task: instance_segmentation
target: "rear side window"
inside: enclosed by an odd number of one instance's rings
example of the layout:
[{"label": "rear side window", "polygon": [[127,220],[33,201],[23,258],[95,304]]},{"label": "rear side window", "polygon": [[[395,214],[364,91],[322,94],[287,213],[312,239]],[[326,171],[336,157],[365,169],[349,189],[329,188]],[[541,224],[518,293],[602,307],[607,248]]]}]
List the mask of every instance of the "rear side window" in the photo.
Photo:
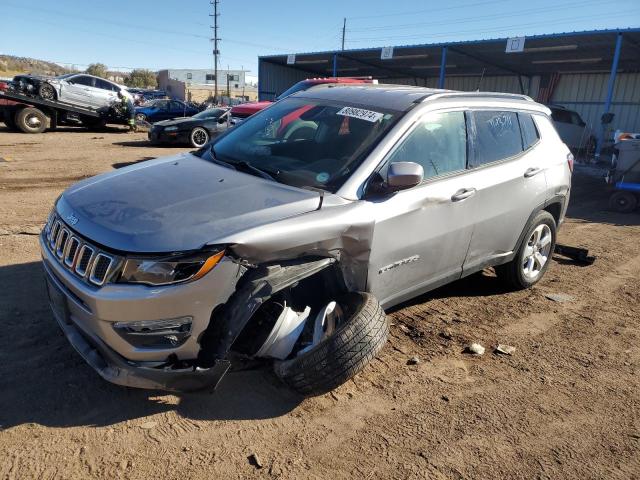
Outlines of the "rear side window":
[{"label": "rear side window", "polygon": [[423,166],[425,179],[465,169],[467,161],[467,148],[465,116],[463,112],[449,112],[441,113],[433,112],[422,118],[417,125],[390,156],[389,162],[414,162]]},{"label": "rear side window", "polygon": [[572,123],[571,112],[570,112],[566,110],[556,109],[552,109],[552,118],[555,122],[564,123]]},{"label": "rear side window", "polygon": [[500,111],[479,111],[473,113],[476,133],[474,146],[475,154],[471,160],[470,167],[476,167],[505,159],[521,153],[523,149],[520,129],[516,112]]},{"label": "rear side window", "polygon": [[73,77],[69,79],[68,78],[69,83],[82,85],[89,86],[93,86],[93,78],[91,77],[81,75],[79,76]]},{"label": "rear side window", "polygon": [[113,91],[117,91],[115,85],[101,79],[96,79],[95,81],[95,85],[96,87],[104,90]]},{"label": "rear side window", "polygon": [[540,138],[534,122],[532,117],[530,114],[518,113],[518,117],[522,134],[522,138],[524,150],[531,148],[538,140]]}]

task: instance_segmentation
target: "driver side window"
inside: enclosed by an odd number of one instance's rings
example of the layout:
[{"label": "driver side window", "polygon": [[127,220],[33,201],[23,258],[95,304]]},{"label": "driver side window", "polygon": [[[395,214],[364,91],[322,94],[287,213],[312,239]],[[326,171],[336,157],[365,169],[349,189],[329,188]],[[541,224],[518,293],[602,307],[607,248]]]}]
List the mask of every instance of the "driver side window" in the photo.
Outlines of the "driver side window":
[{"label": "driver side window", "polygon": [[424,178],[426,179],[466,169],[467,163],[467,146],[466,125],[464,112],[432,112],[421,118],[411,132],[402,140],[400,144],[391,154],[388,163],[399,162],[412,162],[420,164],[424,170]]}]

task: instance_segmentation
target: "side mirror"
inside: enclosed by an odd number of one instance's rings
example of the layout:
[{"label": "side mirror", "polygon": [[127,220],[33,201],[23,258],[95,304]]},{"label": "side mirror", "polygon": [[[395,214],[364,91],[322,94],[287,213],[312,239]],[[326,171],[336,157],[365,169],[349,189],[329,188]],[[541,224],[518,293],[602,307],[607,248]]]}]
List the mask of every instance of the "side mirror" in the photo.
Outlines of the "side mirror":
[{"label": "side mirror", "polygon": [[411,188],[421,183],[424,177],[424,170],[422,166],[414,162],[394,162],[389,165],[388,169],[386,182],[390,191],[398,191]]}]

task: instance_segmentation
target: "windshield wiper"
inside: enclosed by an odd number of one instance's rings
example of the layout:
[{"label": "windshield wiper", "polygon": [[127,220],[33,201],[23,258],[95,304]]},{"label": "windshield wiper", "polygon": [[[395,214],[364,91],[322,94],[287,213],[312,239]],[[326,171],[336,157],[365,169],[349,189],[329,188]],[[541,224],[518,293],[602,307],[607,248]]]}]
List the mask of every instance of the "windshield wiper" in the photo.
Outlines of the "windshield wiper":
[{"label": "windshield wiper", "polygon": [[209,157],[212,162],[222,166],[236,170],[237,170],[236,166],[233,164],[229,162],[224,161],[217,158],[215,152],[213,144],[209,150]]},{"label": "windshield wiper", "polygon": [[240,161],[230,163],[237,169],[235,170],[243,171],[246,173],[252,173],[263,178],[268,179],[273,181],[277,181],[275,177],[280,172],[272,172],[268,170],[255,166],[246,161]]}]

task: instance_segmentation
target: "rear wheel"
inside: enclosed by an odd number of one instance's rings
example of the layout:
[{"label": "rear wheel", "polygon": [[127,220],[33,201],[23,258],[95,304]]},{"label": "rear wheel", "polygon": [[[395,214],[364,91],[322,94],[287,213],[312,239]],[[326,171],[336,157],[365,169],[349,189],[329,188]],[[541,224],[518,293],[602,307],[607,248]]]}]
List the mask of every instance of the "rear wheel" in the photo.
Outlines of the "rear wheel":
[{"label": "rear wheel", "polygon": [[49,83],[43,82],[38,89],[38,94],[42,99],[50,101],[56,101],[56,92],[53,86]]},{"label": "rear wheel", "polygon": [[610,196],[609,202],[609,206],[611,209],[621,213],[629,213],[633,211],[638,205],[638,200],[634,193],[626,191],[617,191]]},{"label": "rear wheel", "polygon": [[296,356],[288,360],[274,362],[274,369],[277,376],[291,388],[304,395],[311,396],[323,394],[339,386],[354,376],[368,364],[382,348],[386,341],[389,329],[387,318],[376,298],[368,293],[350,293],[336,301],[342,312],[342,318],[331,335],[309,349],[304,350]]},{"label": "rear wheel", "polygon": [[555,247],[556,237],[556,223],[554,218],[548,211],[540,211],[530,223],[525,234],[524,240],[513,260],[506,264],[496,267],[496,273],[506,284],[515,289],[523,289],[531,287],[542,278],[548,267]]},{"label": "rear wheel", "polygon": [[209,134],[207,130],[201,127],[196,127],[191,131],[190,138],[190,143],[194,148],[199,148],[203,146],[208,143],[210,138]]},{"label": "rear wheel", "polygon": [[45,131],[47,127],[47,117],[43,112],[36,108],[30,107],[26,107],[17,112],[15,117],[15,121],[19,129],[25,133],[41,133]]}]

